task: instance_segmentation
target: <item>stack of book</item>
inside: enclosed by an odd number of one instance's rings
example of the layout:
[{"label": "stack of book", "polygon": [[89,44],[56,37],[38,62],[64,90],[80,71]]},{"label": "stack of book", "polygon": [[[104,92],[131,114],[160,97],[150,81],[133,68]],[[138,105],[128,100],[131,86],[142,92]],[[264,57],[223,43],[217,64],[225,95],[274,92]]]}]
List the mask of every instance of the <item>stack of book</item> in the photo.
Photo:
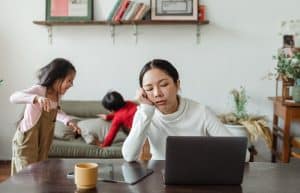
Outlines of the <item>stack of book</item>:
[{"label": "stack of book", "polygon": [[132,21],[137,21],[141,20],[149,13],[150,9],[150,5],[148,5],[144,3],[127,0],[117,0],[114,5],[107,18],[107,21],[113,22]]}]

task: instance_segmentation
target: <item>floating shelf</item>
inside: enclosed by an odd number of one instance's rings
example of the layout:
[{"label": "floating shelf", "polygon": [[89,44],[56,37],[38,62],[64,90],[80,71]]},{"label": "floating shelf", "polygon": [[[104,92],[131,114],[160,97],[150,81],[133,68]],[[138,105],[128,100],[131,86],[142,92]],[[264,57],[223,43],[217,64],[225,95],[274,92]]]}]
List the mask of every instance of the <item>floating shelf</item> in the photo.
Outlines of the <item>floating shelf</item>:
[{"label": "floating shelf", "polygon": [[33,21],[34,24],[39,25],[46,26],[48,29],[48,35],[49,43],[52,44],[52,40],[53,36],[52,27],[55,26],[76,26],[93,25],[97,25],[110,26],[111,36],[113,40],[113,44],[115,41],[115,27],[118,26],[126,25],[130,25],[134,26],[134,30],[133,34],[135,37],[135,41],[137,44],[138,40],[138,26],[143,25],[195,25],[196,27],[196,40],[198,45],[200,41],[200,25],[204,25],[209,24],[209,20],[202,21],[180,20],[168,20],[170,21],[162,20],[142,20],[140,21],[131,21],[119,22],[97,21]]},{"label": "floating shelf", "polygon": [[98,21],[78,21],[74,22],[66,21],[33,21],[34,24],[39,25],[50,26],[69,25],[189,25],[193,24],[202,25],[209,24],[209,22],[208,20],[204,21],[200,21],[180,20],[172,20],[168,21],[162,20],[143,20],[139,21],[132,21],[118,22]]}]

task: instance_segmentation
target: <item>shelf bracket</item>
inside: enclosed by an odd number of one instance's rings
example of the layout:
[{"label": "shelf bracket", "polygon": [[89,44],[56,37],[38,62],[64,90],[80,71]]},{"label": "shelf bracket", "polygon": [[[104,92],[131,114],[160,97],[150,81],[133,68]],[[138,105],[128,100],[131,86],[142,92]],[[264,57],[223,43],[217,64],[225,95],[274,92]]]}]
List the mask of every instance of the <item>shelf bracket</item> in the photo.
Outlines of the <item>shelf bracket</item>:
[{"label": "shelf bracket", "polygon": [[47,25],[48,37],[48,42],[51,46],[52,45],[53,37],[53,30],[51,25],[49,25],[48,27]]},{"label": "shelf bracket", "polygon": [[111,24],[110,26],[110,30],[112,41],[113,39],[113,44],[115,44],[115,25]]},{"label": "shelf bracket", "polygon": [[196,43],[199,44],[200,44],[200,24],[197,24],[196,29]]},{"label": "shelf bracket", "polygon": [[134,26],[134,31],[133,35],[135,36],[135,44],[139,43],[138,42],[138,26],[139,25],[135,24],[134,24],[133,28]]}]

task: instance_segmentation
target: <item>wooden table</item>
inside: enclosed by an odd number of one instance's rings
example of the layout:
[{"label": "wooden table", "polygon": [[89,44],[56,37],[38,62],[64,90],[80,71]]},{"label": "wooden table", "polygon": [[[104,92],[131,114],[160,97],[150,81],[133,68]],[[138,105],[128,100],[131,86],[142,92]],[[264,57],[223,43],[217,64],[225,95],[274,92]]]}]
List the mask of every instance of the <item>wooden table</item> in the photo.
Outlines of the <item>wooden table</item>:
[{"label": "wooden table", "polygon": [[[289,162],[290,158],[290,150],[291,142],[290,127],[293,120],[300,120],[300,103],[296,103],[289,101],[282,102],[281,98],[279,97],[269,97],[269,98],[273,103],[273,135],[272,154],[271,156],[272,162],[275,162],[277,157],[283,162],[285,163]],[[278,124],[278,118],[282,118],[283,120],[283,128],[281,128]],[[278,139],[281,140],[282,144],[280,149],[278,149]]]},{"label": "wooden table", "polygon": [[[165,193],[217,193],[299,193],[300,187],[300,174],[299,170],[300,166],[300,162],[290,163],[291,164],[254,162],[245,165],[244,179],[241,186],[207,186],[203,185],[194,186],[190,185],[182,186],[165,186],[163,183],[161,170],[164,168],[165,161],[151,161],[147,162],[140,162],[149,168],[153,169],[154,173],[144,179],[135,185],[129,185],[120,183],[98,182],[97,184],[97,188],[87,192],[94,193]],[[67,172],[73,170],[74,164],[83,161],[107,163],[122,163],[124,160],[75,160],[67,159],[63,160],[59,159],[52,159],[29,166],[19,173],[0,184],[0,192],[7,193],[73,193],[77,192],[73,179],[68,179],[66,176]],[[224,163],[224,167],[226,167],[226,163]]]}]

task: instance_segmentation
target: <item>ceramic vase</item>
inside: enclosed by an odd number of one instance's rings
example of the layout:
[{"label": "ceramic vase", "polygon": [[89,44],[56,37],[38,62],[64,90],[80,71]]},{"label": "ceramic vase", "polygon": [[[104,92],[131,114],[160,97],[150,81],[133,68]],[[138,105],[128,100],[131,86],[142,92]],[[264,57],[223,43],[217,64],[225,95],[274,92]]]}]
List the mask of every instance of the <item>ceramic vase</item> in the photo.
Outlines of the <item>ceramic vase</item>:
[{"label": "ceramic vase", "polygon": [[298,79],[297,78],[296,83],[292,90],[292,97],[294,101],[298,103],[299,101],[300,103],[300,79]]}]

